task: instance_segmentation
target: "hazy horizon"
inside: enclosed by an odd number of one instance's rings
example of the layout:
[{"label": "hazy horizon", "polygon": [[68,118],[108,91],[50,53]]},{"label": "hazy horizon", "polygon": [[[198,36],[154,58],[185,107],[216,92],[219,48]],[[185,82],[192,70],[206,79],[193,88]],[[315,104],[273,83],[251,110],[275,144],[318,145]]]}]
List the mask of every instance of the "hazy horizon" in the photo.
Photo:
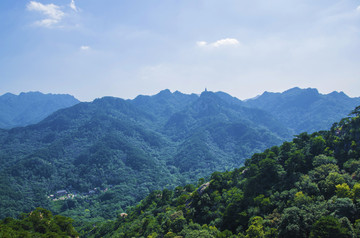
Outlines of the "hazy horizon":
[{"label": "hazy horizon", "polygon": [[318,1],[302,0],[287,1],[283,0],[270,1],[260,0],[252,1],[226,0],[222,1],[208,0],[185,1],[169,0],[140,1],[136,0],[54,0],[20,1],[4,0],[0,2],[0,56],[0,94],[33,91],[70,94],[82,101],[89,101],[104,96],[113,96],[123,98],[133,98],[139,95],[153,95],[166,88],[185,93],[200,93],[206,88],[212,91],[223,91],[242,100],[254,97],[266,91],[281,92],[293,87],[316,88],[324,95],[333,91],[342,91],[351,97],[360,97],[360,2],[353,0],[322,0]]},{"label": "hazy horizon", "polygon": [[21,92],[17,93],[7,92],[3,94],[0,95],[0,97],[8,93],[18,96],[22,93],[35,93],[50,94],[57,95],[55,94],[61,95],[59,94],[64,95],[66,94],[74,97],[80,101],[81,102],[89,102],[99,98],[110,96],[110,97],[114,97],[121,98],[126,100],[129,99],[131,100],[141,95],[146,96],[152,96],[157,94],[161,92],[162,91],[168,90],[172,93],[176,92],[177,91],[184,94],[194,94],[199,95],[206,90],[210,92],[222,92],[226,93],[243,101],[255,98],[262,95],[262,94],[266,92],[275,93],[282,93],[289,90],[296,88],[305,89],[316,89],[319,93],[324,95],[329,94],[333,92],[343,93],[349,97],[351,98],[355,98],[360,97],[360,96],[353,97],[342,91],[334,91],[326,93],[322,93],[322,92],[315,88],[308,88],[292,87],[294,88],[285,89],[287,90],[277,92],[275,91],[269,91],[265,90],[265,91],[259,94],[252,97],[246,98],[240,98],[238,97],[223,91],[215,91],[209,90],[206,88],[200,92],[195,92],[185,93],[178,90],[163,89],[153,94],[139,94],[134,97],[130,98],[126,98],[118,96],[105,95],[89,100],[81,100],[75,95],[69,94],[65,92],[63,93],[57,93],[47,92],[35,91]]}]

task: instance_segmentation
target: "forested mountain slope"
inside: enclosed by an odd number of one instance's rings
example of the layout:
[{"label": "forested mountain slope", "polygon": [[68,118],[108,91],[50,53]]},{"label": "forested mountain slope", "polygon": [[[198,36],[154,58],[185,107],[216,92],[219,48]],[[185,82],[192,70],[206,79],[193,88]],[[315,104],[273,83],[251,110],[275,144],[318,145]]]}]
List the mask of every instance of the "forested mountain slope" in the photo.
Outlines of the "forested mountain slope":
[{"label": "forested mountain slope", "polygon": [[11,128],[15,127],[24,126],[37,123],[54,112],[60,109],[72,106],[80,102],[77,99],[70,95],[62,94],[43,94],[39,92],[30,92],[26,93],[21,93],[18,95],[16,95],[9,93],[0,96],[0,128]]},{"label": "forested mountain slope", "polygon": [[0,217],[15,216],[21,212],[28,212],[39,206],[50,209],[54,212],[75,218],[78,225],[84,222],[95,222],[116,217],[118,213],[142,199],[153,190],[166,188],[170,189],[176,186],[193,182],[202,177],[207,177],[214,171],[231,170],[242,165],[252,154],[280,144],[287,139],[292,138],[293,130],[270,113],[260,109],[245,107],[243,102],[224,93],[204,92],[200,95],[189,95],[165,90],[154,96],[140,96],[133,100],[126,100],[110,97],[101,98],[89,103],[80,103],[68,108],[59,110],[37,124],[0,131]]},{"label": "forested mountain slope", "polygon": [[330,128],[333,123],[348,115],[351,110],[360,104],[360,98],[351,98],[342,92],[333,92],[329,94],[320,94],[317,89],[308,88],[308,89],[293,88],[281,93],[277,93],[265,92],[257,98],[246,100],[243,105],[253,108],[258,108],[266,111],[272,114],[276,118],[281,121],[296,134],[303,132],[314,132],[320,130],[326,130]]},{"label": "forested mountain slope", "polygon": [[0,237],[13,238],[35,237],[39,238],[52,237],[63,237],[74,238],[79,237],[79,233],[76,231],[72,225],[73,219],[57,215],[54,216],[50,211],[42,208],[37,208],[37,209],[27,214],[22,214],[20,219],[7,218],[0,221]]},{"label": "forested mountain slope", "polygon": [[[281,142],[286,134],[286,129],[278,125],[269,124],[268,113],[259,110],[232,106],[222,100],[213,93],[207,92],[199,96],[174,94],[165,91],[146,100],[149,106],[144,109],[144,103],[138,103],[139,98],[132,101],[109,97],[98,99],[91,103],[80,103],[70,108],[59,110],[36,125],[0,131],[0,172],[1,176],[0,201],[1,216],[14,216],[22,211],[29,211],[37,206],[44,206],[58,212],[63,212],[67,215],[85,217],[84,208],[91,208],[93,218],[113,218],[117,212],[143,198],[152,190],[188,183],[204,176],[208,176],[212,171],[231,169],[241,165],[246,157],[255,152]],[[68,200],[52,202],[48,197],[62,190],[77,195],[76,203]],[[170,110],[174,113],[163,113],[162,118],[155,115]],[[98,192],[91,191],[109,191],[103,196]],[[91,192],[91,199],[87,198]],[[180,105],[175,104],[176,99]]]},{"label": "forested mountain slope", "polygon": [[311,134],[303,133],[297,136],[290,142],[285,142],[280,146],[275,146],[260,153],[254,154],[250,159],[246,161],[245,166],[229,172],[216,172],[212,174],[209,180],[200,180],[197,186],[191,185],[179,186],[172,190],[154,191],[136,206],[115,220],[87,230],[83,234],[88,237],[257,237],[360,237],[360,106],[353,111],[353,118],[343,118],[339,123],[335,123],[329,131],[322,131]]},{"label": "forested mountain slope", "polygon": [[[113,98],[103,98],[90,103],[81,103],[69,108],[58,111],[36,125],[4,131],[1,136],[1,177],[2,181],[0,214],[9,216],[22,210],[27,211],[37,206],[50,207],[50,200],[47,196],[62,190],[79,195],[79,202],[85,202],[89,199],[82,198],[95,188],[103,190],[112,186],[111,192],[115,192],[120,196],[112,197],[111,209],[104,205],[103,214],[100,212],[95,215],[109,218],[114,215],[115,211],[133,203],[155,188],[166,187],[168,183],[172,184],[176,181],[164,164],[161,147],[165,147],[169,142],[159,134],[142,125],[151,124],[151,116],[138,110],[124,100]],[[69,208],[65,200],[65,205],[61,204],[58,212],[73,208],[73,203]],[[100,198],[104,202],[110,198]],[[11,197],[17,195],[17,200]]]}]

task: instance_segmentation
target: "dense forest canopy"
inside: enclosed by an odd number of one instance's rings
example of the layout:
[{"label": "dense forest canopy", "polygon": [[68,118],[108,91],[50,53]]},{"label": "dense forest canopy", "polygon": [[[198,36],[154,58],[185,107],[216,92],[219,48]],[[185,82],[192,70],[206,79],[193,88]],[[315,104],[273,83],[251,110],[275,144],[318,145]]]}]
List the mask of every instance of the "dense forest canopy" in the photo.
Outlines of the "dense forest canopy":
[{"label": "dense forest canopy", "polygon": [[[131,208],[125,213],[119,213],[117,219],[100,223],[85,221],[79,227],[80,234],[84,237],[230,237],[360,237],[360,231],[360,128],[360,110],[357,106],[352,112],[352,117],[345,118],[334,124],[330,130],[317,132],[312,134],[304,133],[299,134],[291,141],[270,148],[261,153],[256,153],[246,161],[244,166],[232,171],[214,172],[208,180],[200,179],[197,185],[178,186],[174,189],[155,190],[137,205]],[[0,222],[2,235],[10,234],[14,237],[24,236],[29,232],[36,233],[40,237],[45,234],[60,234],[70,236],[78,235],[71,225],[72,220],[61,216],[53,216],[49,211],[39,208],[29,214],[23,214],[20,220],[6,218]],[[109,196],[105,192],[102,196]]]},{"label": "dense forest canopy", "polygon": [[[0,177],[2,184],[0,191],[0,213],[2,217],[15,216],[21,212],[29,212],[36,207],[41,206],[61,214],[81,219],[108,219],[116,217],[116,213],[144,198],[150,191],[163,188],[170,188],[196,181],[199,177],[209,176],[212,171],[230,170],[243,164],[245,158],[272,145],[281,143],[288,134],[288,130],[272,119],[270,115],[257,109],[249,109],[238,105],[234,106],[219,98],[215,93],[207,92],[199,96],[164,91],[146,100],[148,106],[143,109],[142,97],[129,101],[108,97],[98,99],[91,103],[81,103],[69,108],[58,111],[39,123],[26,127],[0,131]],[[75,196],[75,200],[60,200],[57,193],[66,190],[67,196]],[[106,197],[102,194],[106,190]]]},{"label": "dense forest canopy", "polygon": [[[283,186],[297,182],[299,174],[307,174],[308,170],[314,168],[309,165],[312,155],[320,156],[318,161],[326,161],[327,166],[338,166],[338,174],[344,170],[343,163],[334,153],[340,152],[333,149],[326,136],[328,132],[319,132],[311,135],[304,133],[299,134],[292,142],[287,142],[279,147],[273,147],[292,137],[294,130],[268,112],[258,108],[247,107],[245,103],[224,93],[205,92],[200,95],[189,95],[165,90],[154,96],[140,96],[133,100],[125,100],[109,97],[98,99],[90,103],[82,103],[56,112],[38,124],[9,130],[0,130],[0,218],[16,217],[22,212],[31,212],[37,207],[43,207],[50,210],[55,214],[73,218],[75,226],[83,232],[98,232],[98,224],[115,218],[146,197],[150,192],[165,189],[172,191],[170,196],[173,201],[177,196],[173,189],[177,186],[184,186],[183,202],[189,201],[187,197],[195,188],[190,185],[202,177],[207,180],[198,185],[209,182],[211,173],[215,171],[235,171],[229,173],[243,181],[250,188],[239,187],[241,196],[263,196],[266,201],[272,201],[269,190],[273,185],[266,184],[268,180],[275,180]],[[217,217],[212,224],[205,213],[201,219],[208,219],[203,221],[191,218],[194,223],[211,225],[222,231],[228,230],[235,234],[238,227],[222,225],[224,221]],[[345,124],[354,119],[345,119],[333,128],[336,136],[340,136]],[[252,154],[252,161],[263,161],[261,165],[247,161],[246,168],[239,169]],[[287,147],[290,158],[284,157],[282,162],[278,161]],[[307,90],[295,90],[297,98],[303,93],[307,95]],[[252,216],[252,212],[246,211],[246,223]],[[260,195],[250,189],[264,190]],[[219,209],[219,214],[225,218],[225,211]],[[203,190],[214,186],[211,181]],[[305,117],[318,114],[314,110]],[[310,181],[317,183],[316,179],[309,175]],[[358,143],[355,139],[351,146],[355,148]],[[277,189],[282,192],[292,189],[286,188]],[[259,170],[269,172],[258,175]],[[327,100],[322,97],[314,97],[320,98],[322,103]],[[348,183],[349,189],[353,189],[352,184]],[[230,204],[224,203],[224,210]],[[297,143],[304,144],[304,148],[300,147]],[[222,189],[218,196],[223,197]],[[97,230],[92,230],[96,223]],[[327,145],[324,152],[323,143]],[[358,107],[353,113],[358,113]],[[245,229],[245,223],[240,225]],[[317,154],[316,147],[321,153]]]},{"label": "dense forest canopy", "polygon": [[42,208],[38,208],[28,214],[22,214],[20,219],[7,218],[0,221],[0,237],[17,237],[21,238],[28,237],[73,237],[71,238],[79,237],[79,233],[76,231],[72,225],[73,220],[69,218],[57,215],[54,216],[51,212]]},{"label": "dense forest canopy", "polygon": [[120,216],[114,221],[108,222],[87,231],[86,236],[95,237],[277,237],[360,237],[360,231],[360,115],[360,111],[358,106],[353,112],[351,118],[344,118],[339,123],[335,123],[329,131],[322,131],[311,134],[303,133],[298,135],[290,142],[285,142],[281,145],[272,147],[261,153],[254,154],[250,159],[246,161],[245,166],[228,172],[214,172],[208,181],[200,180],[196,186],[192,185],[180,186],[172,190],[154,191],[135,207],[129,210],[127,216]]}]

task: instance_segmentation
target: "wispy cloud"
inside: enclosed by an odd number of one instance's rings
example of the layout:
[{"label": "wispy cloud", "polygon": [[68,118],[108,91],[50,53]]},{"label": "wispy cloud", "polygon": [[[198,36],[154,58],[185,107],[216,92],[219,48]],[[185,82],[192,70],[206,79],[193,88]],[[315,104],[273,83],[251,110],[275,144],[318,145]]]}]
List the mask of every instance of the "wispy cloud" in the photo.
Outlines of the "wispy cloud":
[{"label": "wispy cloud", "polygon": [[360,4],[356,9],[359,13],[360,11]]},{"label": "wispy cloud", "polygon": [[209,43],[205,41],[198,41],[197,44],[200,47],[204,47],[217,48],[225,46],[235,46],[240,44],[240,43],[237,39],[233,38],[224,38],[226,39],[221,39],[217,41],[210,43]]},{"label": "wispy cloud", "polygon": [[80,47],[80,49],[85,51],[90,50],[90,46],[88,46],[84,45]]},{"label": "wispy cloud", "polygon": [[202,47],[207,45],[208,43],[205,41],[198,41],[197,44],[199,47]]},{"label": "wispy cloud", "polygon": [[65,14],[64,12],[60,10],[60,7],[54,4],[47,4],[45,5],[39,2],[34,1],[30,1],[27,6],[27,10],[39,12],[47,18],[37,21],[36,20],[35,24],[40,26],[47,27],[51,27],[60,22],[62,18],[63,18]]},{"label": "wispy cloud", "polygon": [[71,9],[73,9],[76,13],[78,10],[78,9],[75,3],[75,0],[71,0],[71,1],[70,5],[69,5]]}]

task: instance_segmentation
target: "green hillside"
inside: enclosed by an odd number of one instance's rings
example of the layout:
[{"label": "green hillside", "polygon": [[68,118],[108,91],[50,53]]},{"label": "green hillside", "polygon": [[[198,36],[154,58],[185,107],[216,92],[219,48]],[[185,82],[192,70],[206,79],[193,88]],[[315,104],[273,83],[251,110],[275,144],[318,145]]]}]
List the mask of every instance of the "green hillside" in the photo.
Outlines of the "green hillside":
[{"label": "green hillside", "polygon": [[7,218],[1,221],[0,222],[0,237],[18,238],[31,237],[37,237],[41,238],[52,237],[69,237],[74,238],[79,237],[79,233],[76,231],[72,225],[73,220],[69,218],[57,215],[54,216],[51,212],[45,209],[41,208],[37,208],[37,209],[27,214],[22,214],[20,219]]},{"label": "green hillside", "polygon": [[133,100],[126,100],[110,97],[101,98],[89,103],[80,103],[72,107],[57,111],[39,123],[29,126],[0,131],[0,218],[15,217],[22,212],[29,212],[38,207],[43,207],[55,213],[74,218],[76,227],[86,223],[93,224],[115,218],[120,213],[134,205],[154,190],[169,189],[195,182],[200,178],[207,178],[215,171],[230,171],[243,165],[246,158],[293,137],[293,129],[267,112],[261,109],[245,107],[243,102],[224,93],[204,92],[200,95],[189,95],[165,90],[154,96],[139,96]]},{"label": "green hillside", "polygon": [[329,131],[322,131],[311,134],[303,133],[297,136],[290,142],[285,142],[281,145],[272,147],[261,153],[254,154],[250,159],[246,161],[245,166],[229,172],[216,172],[212,174],[209,180],[200,180],[197,185],[178,186],[173,190],[154,191],[126,214],[120,214],[116,220],[86,230],[85,237],[246,237],[360,237],[360,160],[360,108],[356,107],[351,118],[344,118],[339,123],[335,123]]},{"label": "green hillside", "polygon": [[[164,91],[147,99],[147,107],[140,97],[134,100],[126,100],[109,97],[98,99],[90,103],[80,103],[70,108],[59,110],[37,124],[21,128],[0,131],[0,177],[2,181],[0,191],[0,217],[15,216],[21,212],[29,212],[39,206],[50,209],[55,212],[81,220],[101,220],[115,218],[116,214],[139,201],[155,189],[170,188],[195,181],[201,177],[209,176],[212,171],[225,171],[242,165],[245,159],[255,152],[280,143],[285,137],[287,129],[278,125],[269,124],[267,113],[258,110],[232,106],[211,92],[206,92],[199,96]],[[66,190],[66,196],[74,196],[74,199],[59,199],[62,190]]]}]

